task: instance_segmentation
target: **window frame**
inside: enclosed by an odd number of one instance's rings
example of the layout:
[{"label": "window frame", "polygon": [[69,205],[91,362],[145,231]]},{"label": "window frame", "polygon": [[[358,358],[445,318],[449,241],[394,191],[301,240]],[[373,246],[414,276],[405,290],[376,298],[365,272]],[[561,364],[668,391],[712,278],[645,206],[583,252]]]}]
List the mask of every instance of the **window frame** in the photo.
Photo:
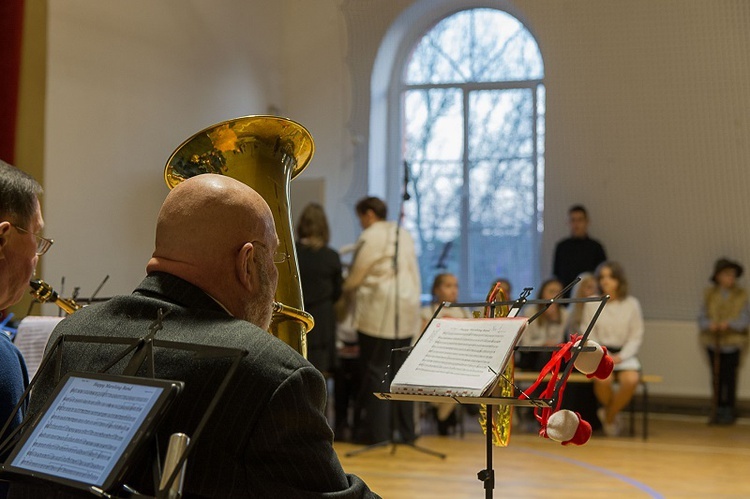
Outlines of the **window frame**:
[{"label": "window frame", "polygon": [[[370,171],[370,184],[383,189],[386,193],[386,200],[394,216],[400,216],[401,210],[403,182],[403,138],[405,124],[403,120],[403,99],[406,91],[424,89],[457,89],[462,93],[463,119],[463,147],[461,160],[463,165],[463,184],[461,198],[461,224],[463,236],[470,225],[469,220],[468,178],[469,174],[469,102],[471,91],[527,89],[531,91],[533,102],[533,152],[531,158],[534,170],[533,207],[537,230],[533,230],[532,241],[534,254],[530,257],[536,264],[532,272],[532,283],[514,283],[517,291],[526,286],[533,286],[540,281],[541,269],[541,233],[543,229],[543,212],[539,213],[540,199],[540,172],[544,167],[544,152],[539,150],[539,102],[540,86],[544,89],[545,101],[544,123],[546,140],[546,87],[543,78],[486,82],[463,82],[427,84],[409,84],[405,82],[406,68],[411,58],[413,49],[436,24],[456,14],[469,10],[490,8],[511,16],[523,25],[539,46],[538,39],[518,15],[510,10],[494,6],[478,5],[458,8],[444,14],[422,29],[411,31],[411,37],[403,39],[391,68],[391,75],[387,91],[387,120],[385,162],[386,166],[382,172]],[[470,281],[470,238],[460,237],[459,283],[465,290]],[[422,276],[422,289],[429,290],[430,284],[428,276]],[[374,156],[371,149],[371,160],[378,158],[376,152]],[[380,162],[370,161],[371,166]],[[544,67],[544,61],[542,56],[542,72]]]}]

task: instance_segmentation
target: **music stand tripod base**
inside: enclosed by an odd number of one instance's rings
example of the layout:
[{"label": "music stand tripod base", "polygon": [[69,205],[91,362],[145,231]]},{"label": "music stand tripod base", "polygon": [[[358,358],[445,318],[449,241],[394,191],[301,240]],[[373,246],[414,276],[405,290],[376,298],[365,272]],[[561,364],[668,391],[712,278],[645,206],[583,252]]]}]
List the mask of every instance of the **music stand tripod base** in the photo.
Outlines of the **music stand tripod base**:
[{"label": "music stand tripod base", "polygon": [[[391,454],[395,454],[398,445],[403,445],[411,448],[417,451],[443,459],[446,459],[446,454],[435,451],[419,446],[412,442],[400,442],[391,439],[365,446],[365,447],[345,453],[345,457],[352,457],[368,451],[383,447],[391,446]],[[390,393],[374,393],[375,396],[383,400],[394,400]],[[412,400],[414,399],[404,398],[400,400]],[[444,399],[447,397],[439,397],[439,399]]]}]

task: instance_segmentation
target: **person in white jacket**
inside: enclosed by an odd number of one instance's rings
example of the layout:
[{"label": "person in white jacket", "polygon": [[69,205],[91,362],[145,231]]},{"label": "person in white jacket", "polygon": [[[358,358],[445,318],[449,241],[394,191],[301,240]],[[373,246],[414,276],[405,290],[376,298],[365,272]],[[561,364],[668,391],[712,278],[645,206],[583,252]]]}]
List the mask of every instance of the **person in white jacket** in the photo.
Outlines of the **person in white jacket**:
[{"label": "person in white jacket", "polygon": [[[372,393],[389,390],[383,383],[387,369],[390,364],[389,381],[403,362],[407,352],[391,350],[409,346],[420,327],[420,302],[421,284],[413,240],[408,232],[393,222],[386,221],[388,207],[380,198],[367,197],[356,203],[356,211],[363,231],[358,240],[356,252],[348,275],[343,285],[344,291],[353,292],[355,300],[354,325],[358,334],[362,387],[359,402],[364,411],[360,428],[355,429],[355,442],[366,444],[372,444],[394,439],[412,443],[415,439],[413,404],[406,402],[388,402],[377,399]],[[392,417],[391,408],[396,412]]]}]

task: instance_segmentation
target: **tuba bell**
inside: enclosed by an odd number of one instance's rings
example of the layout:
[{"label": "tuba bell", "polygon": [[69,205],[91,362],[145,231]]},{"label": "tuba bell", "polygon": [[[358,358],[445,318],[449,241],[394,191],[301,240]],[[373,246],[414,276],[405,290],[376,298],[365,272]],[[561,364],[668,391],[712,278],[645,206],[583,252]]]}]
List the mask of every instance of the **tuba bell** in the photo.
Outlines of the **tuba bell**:
[{"label": "tuba bell", "polygon": [[215,124],[195,134],[182,143],[172,154],[165,167],[164,178],[170,189],[185,179],[201,174],[210,173],[229,176],[251,187],[261,195],[271,208],[280,243],[279,250],[291,256],[284,263],[278,264],[279,278],[275,297],[273,317],[269,332],[289,345],[303,356],[307,356],[306,333],[315,325],[312,316],[303,310],[303,301],[292,228],[290,205],[289,201],[290,181],[302,172],[311,160],[314,152],[314,143],[311,135],[302,125],[285,118],[261,115],[241,117]]}]

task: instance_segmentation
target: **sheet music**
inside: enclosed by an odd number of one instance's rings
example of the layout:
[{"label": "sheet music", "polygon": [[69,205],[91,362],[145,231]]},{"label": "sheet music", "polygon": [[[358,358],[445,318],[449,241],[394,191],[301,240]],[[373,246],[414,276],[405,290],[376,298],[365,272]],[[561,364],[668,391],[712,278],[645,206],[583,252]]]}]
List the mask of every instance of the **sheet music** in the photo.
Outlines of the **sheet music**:
[{"label": "sheet music", "polygon": [[64,317],[38,316],[27,316],[20,322],[14,343],[24,357],[30,379],[33,378],[43,358],[44,351],[49,338],[53,330]]},{"label": "sheet music", "polygon": [[102,485],[124,452],[164,388],[84,378],[71,377],[12,463],[16,467],[98,486]]},{"label": "sheet music", "polygon": [[445,318],[433,320],[394,378],[390,388],[392,393],[410,393],[444,395],[481,396],[505,367],[512,354],[514,347],[526,327],[526,318],[465,319]]}]

